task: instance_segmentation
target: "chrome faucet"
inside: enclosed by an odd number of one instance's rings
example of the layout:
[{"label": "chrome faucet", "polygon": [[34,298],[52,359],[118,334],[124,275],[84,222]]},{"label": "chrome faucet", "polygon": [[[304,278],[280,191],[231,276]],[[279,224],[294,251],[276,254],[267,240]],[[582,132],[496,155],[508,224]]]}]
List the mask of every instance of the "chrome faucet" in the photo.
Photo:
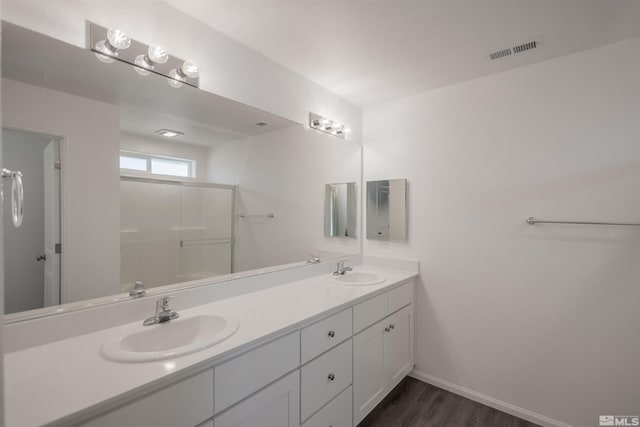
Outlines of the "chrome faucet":
[{"label": "chrome faucet", "polygon": [[321,262],[321,260],[318,256],[314,255],[309,255],[309,256],[306,261],[307,264],[316,264]]},{"label": "chrome faucet", "polygon": [[146,319],[143,323],[144,326],[148,326],[156,324],[162,323],[178,318],[179,314],[174,310],[169,309],[169,300],[173,298],[173,296],[167,296],[160,299],[156,301],[156,311],[155,316]]},{"label": "chrome faucet", "polygon": [[344,275],[346,272],[354,270],[349,266],[345,266],[345,261],[340,261],[338,262],[337,263],[337,270],[333,272],[333,275]]},{"label": "chrome faucet", "polygon": [[136,281],[134,287],[129,293],[130,296],[135,297],[140,297],[145,295],[146,293],[146,289],[141,281]]}]

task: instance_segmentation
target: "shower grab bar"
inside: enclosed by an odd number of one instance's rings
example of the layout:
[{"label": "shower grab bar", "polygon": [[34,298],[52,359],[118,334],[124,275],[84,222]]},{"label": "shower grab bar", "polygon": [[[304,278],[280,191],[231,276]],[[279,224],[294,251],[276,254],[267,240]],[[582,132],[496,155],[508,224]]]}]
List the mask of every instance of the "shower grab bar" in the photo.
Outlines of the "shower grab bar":
[{"label": "shower grab bar", "polygon": [[[1,174],[2,178],[12,178],[11,203],[12,222],[15,228],[19,228],[22,224],[24,215],[24,194],[22,178],[22,173],[19,171],[12,171],[2,167]],[[4,197],[4,191],[1,192],[2,200]]]},{"label": "shower grab bar", "polygon": [[191,246],[201,246],[212,245],[231,244],[235,243],[233,238],[213,238],[211,239],[198,239],[180,240],[180,247]]},{"label": "shower grab bar", "polygon": [[543,220],[536,219],[533,217],[528,217],[526,221],[528,225],[543,224],[560,224],[583,225],[591,225],[614,226],[639,226],[640,228],[640,223],[630,223],[608,222],[597,222],[575,221],[565,221]]},{"label": "shower grab bar", "polygon": [[276,216],[272,213],[264,214],[255,214],[239,213],[238,216],[242,218],[251,217],[264,217],[273,218]]}]

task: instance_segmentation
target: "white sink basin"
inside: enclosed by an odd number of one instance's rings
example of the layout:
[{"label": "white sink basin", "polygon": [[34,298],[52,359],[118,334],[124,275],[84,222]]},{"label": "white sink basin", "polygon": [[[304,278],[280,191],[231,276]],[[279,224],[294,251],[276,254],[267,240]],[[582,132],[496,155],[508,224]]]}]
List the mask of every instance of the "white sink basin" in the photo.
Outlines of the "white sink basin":
[{"label": "white sink basin", "polygon": [[344,275],[332,276],[330,280],[334,282],[342,285],[351,286],[365,286],[378,284],[383,283],[387,278],[376,273],[368,272],[363,272],[357,271],[355,272],[346,272]]},{"label": "white sink basin", "polygon": [[103,356],[110,360],[120,362],[149,362],[178,357],[201,350],[219,343],[232,335],[237,331],[239,324],[236,319],[214,315],[201,315],[191,317],[175,319],[164,323],[148,326],[137,325],[130,328],[104,342],[102,349]]}]

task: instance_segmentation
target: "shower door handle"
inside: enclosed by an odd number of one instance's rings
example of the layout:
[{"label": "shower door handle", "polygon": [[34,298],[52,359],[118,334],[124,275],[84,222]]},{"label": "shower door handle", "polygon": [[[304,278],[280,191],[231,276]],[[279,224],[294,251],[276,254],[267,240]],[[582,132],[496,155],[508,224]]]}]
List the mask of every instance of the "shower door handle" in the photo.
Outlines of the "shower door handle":
[{"label": "shower door handle", "polygon": [[[18,229],[22,224],[24,213],[24,196],[22,178],[22,173],[19,171],[12,171],[3,167],[1,174],[2,178],[12,178],[11,199],[11,209],[13,225]],[[4,191],[2,191],[2,199],[4,196]]]}]

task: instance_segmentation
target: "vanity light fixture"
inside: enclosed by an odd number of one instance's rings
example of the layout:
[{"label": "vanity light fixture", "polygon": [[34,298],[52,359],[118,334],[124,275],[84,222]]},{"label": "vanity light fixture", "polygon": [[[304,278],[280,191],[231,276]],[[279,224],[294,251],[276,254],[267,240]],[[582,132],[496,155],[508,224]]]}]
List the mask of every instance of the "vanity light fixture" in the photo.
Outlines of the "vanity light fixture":
[{"label": "vanity light fixture", "polygon": [[107,63],[112,63],[117,56],[119,50],[123,50],[129,48],[131,44],[131,40],[121,29],[107,29],[106,38],[99,41],[94,45],[95,56],[102,62]]},{"label": "vanity light fixture", "polygon": [[88,48],[93,51],[99,60],[106,63],[111,63],[116,60],[130,64],[139,75],[147,76],[152,73],[161,75],[168,78],[170,84],[174,87],[180,87],[184,84],[195,87],[199,87],[199,68],[196,62],[171,56],[165,48],[158,44],[147,45],[130,38],[120,29],[108,29],[93,23],[89,22],[89,35]]},{"label": "vanity light fixture", "polygon": [[309,111],[309,127],[341,138],[345,139],[346,134],[350,133],[351,129],[347,127],[343,124],[318,115]]},{"label": "vanity light fixture", "polygon": [[165,137],[171,138],[184,135],[184,133],[176,130],[174,130],[163,128],[156,131],[155,132],[155,133]]}]

